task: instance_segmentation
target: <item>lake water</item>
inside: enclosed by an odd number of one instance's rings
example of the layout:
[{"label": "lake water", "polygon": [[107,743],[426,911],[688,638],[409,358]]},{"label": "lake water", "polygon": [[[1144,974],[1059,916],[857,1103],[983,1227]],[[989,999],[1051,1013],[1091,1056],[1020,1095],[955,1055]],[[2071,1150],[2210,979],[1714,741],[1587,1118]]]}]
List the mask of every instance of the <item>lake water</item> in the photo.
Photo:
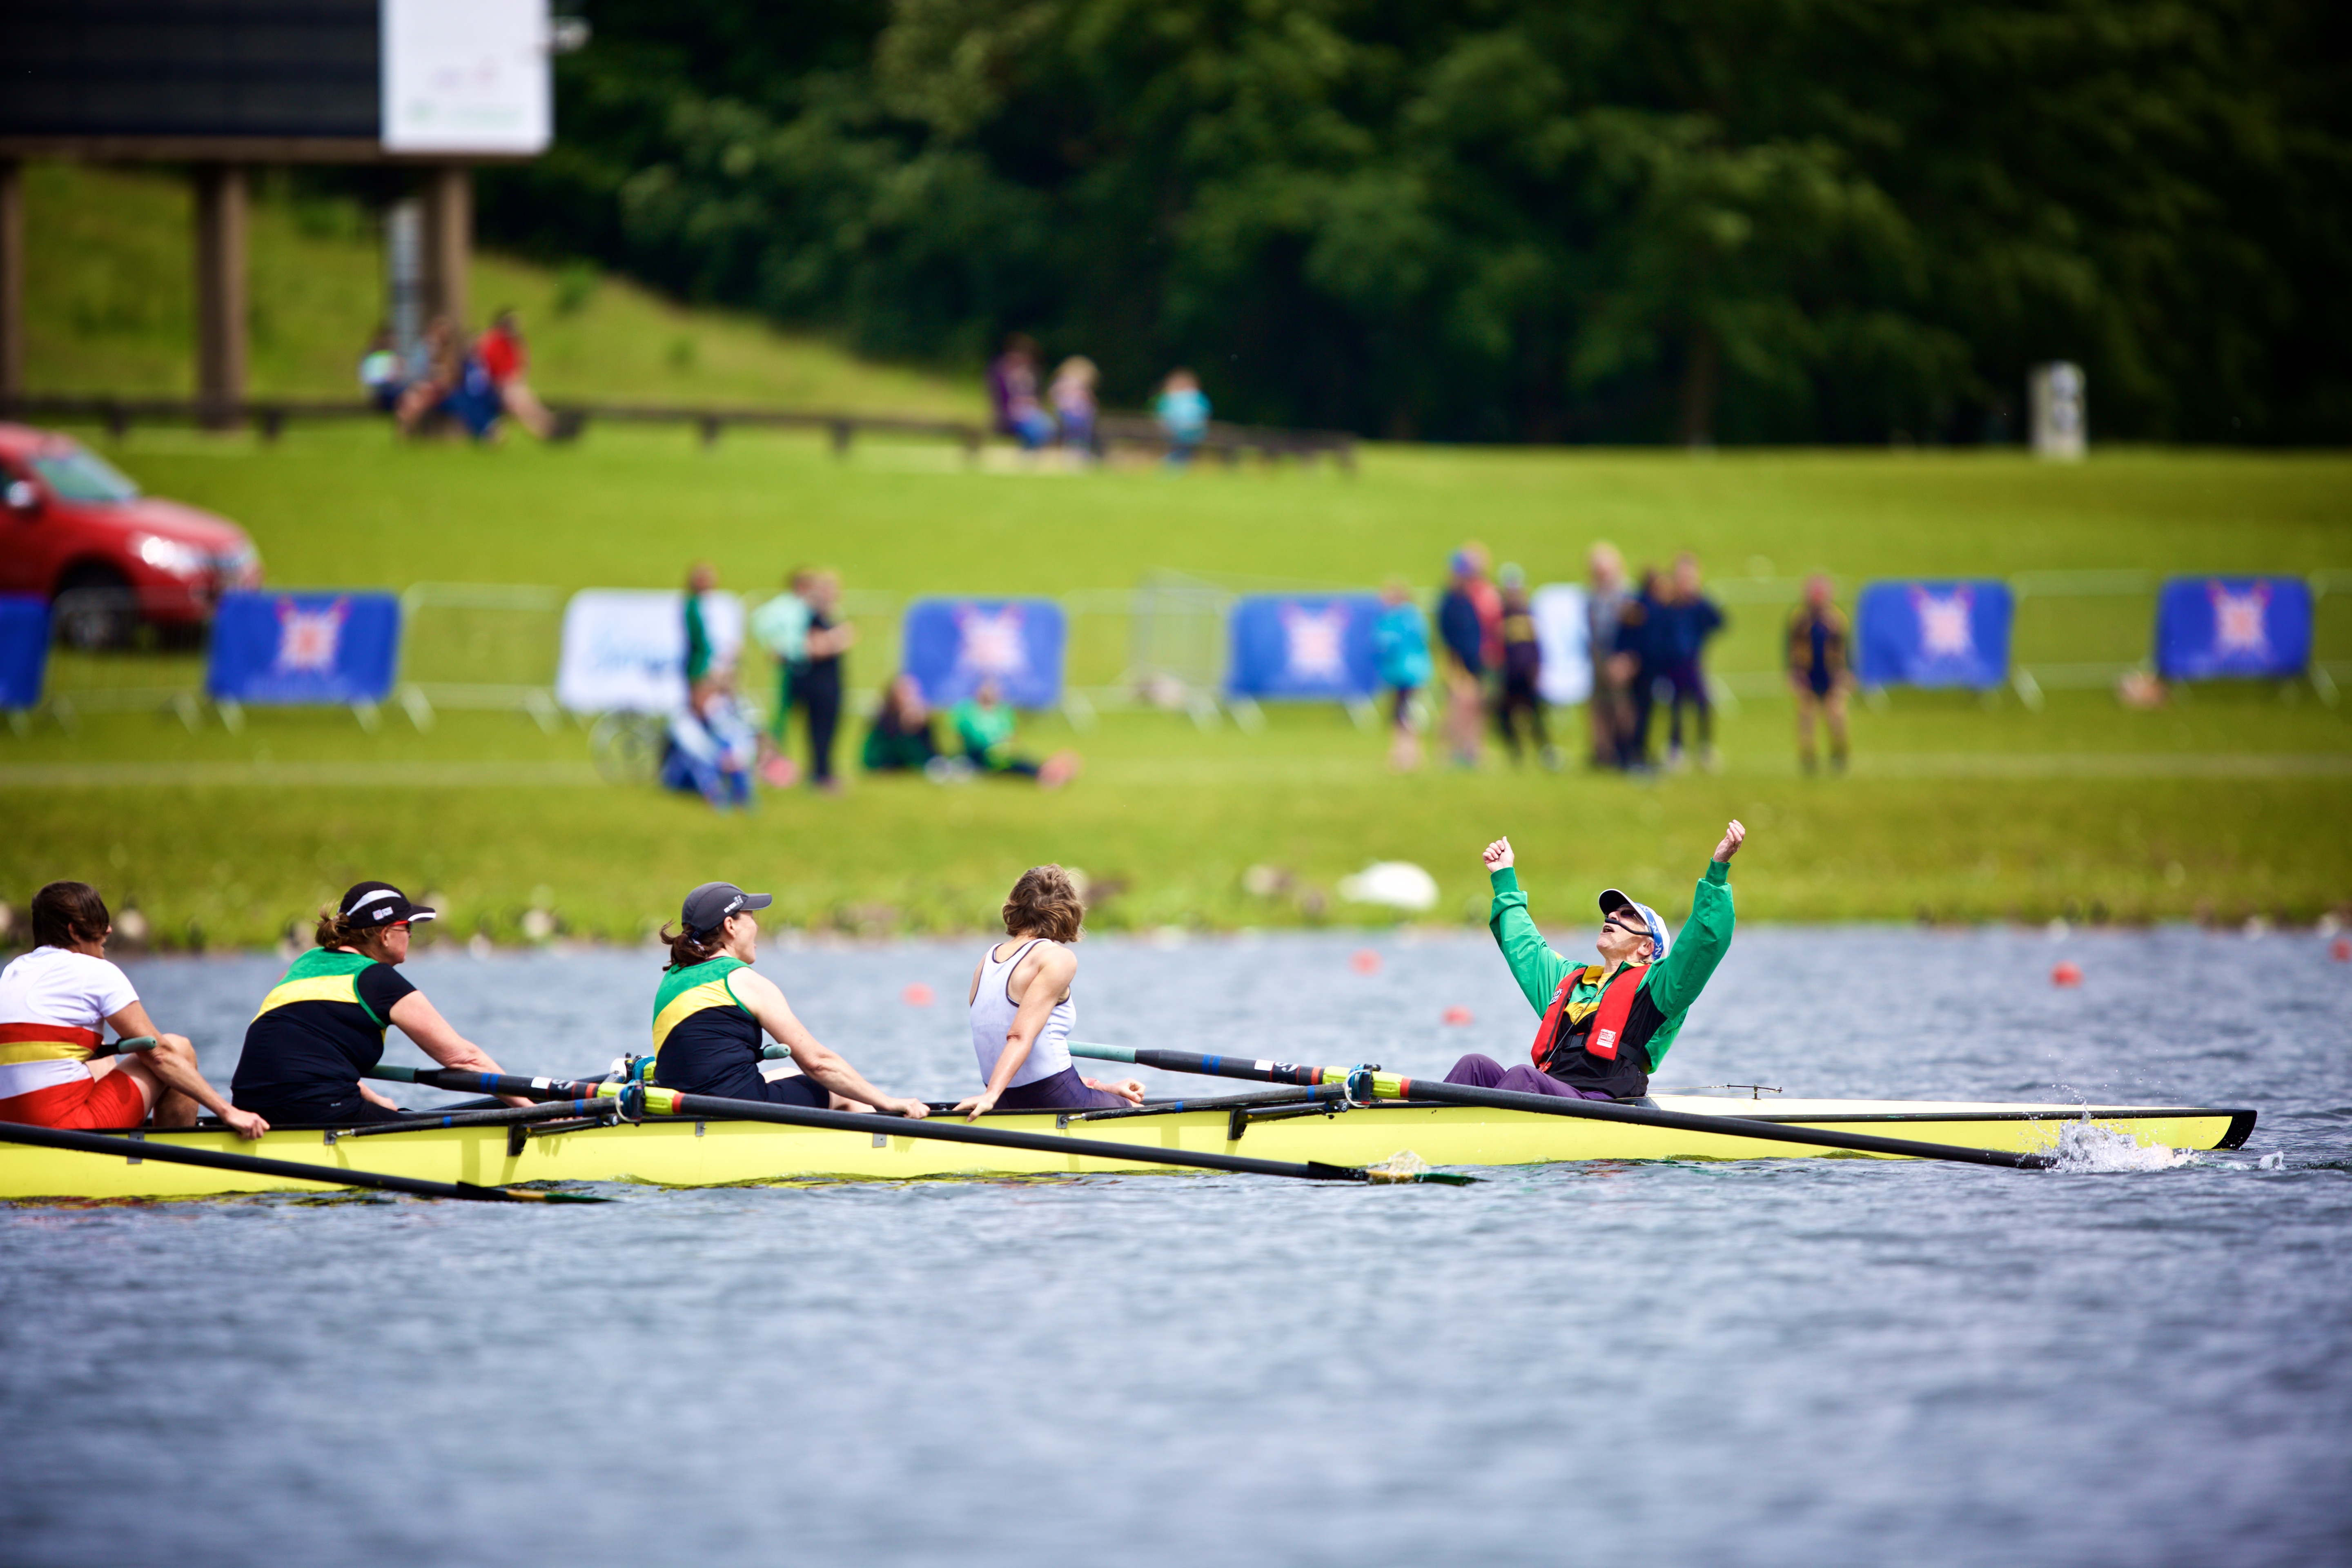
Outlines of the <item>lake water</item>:
[{"label": "lake water", "polygon": [[[1219,1175],[620,1193],[611,1205],[554,1208],[277,1197],[153,1205],[0,1208],[0,1559],[11,1563],[1118,1563],[2298,1564],[2352,1561],[2352,970],[2310,937],[1780,930],[1745,931],[1657,1080],[1662,1087],[1739,1079],[1827,1095],[2210,1102],[2263,1111],[2249,1148],[2171,1170],[2093,1174],[1826,1160],[1506,1170],[1468,1189],[1336,1187]],[[1485,940],[1294,935],[1172,946],[1092,940],[1082,950],[1079,1037],[1441,1072],[1460,1050],[1523,1051],[1533,1020]],[[945,1099],[973,1079],[960,1006],[975,942],[768,952],[761,961],[818,1034],[887,1087]],[[455,1023],[515,1071],[591,1073],[643,1039],[657,960],[640,952],[419,959],[409,970]],[[131,965],[158,1022],[197,1037],[217,1080],[278,963],[256,958]],[[2058,957],[2082,964],[2080,989],[2049,984]]]}]

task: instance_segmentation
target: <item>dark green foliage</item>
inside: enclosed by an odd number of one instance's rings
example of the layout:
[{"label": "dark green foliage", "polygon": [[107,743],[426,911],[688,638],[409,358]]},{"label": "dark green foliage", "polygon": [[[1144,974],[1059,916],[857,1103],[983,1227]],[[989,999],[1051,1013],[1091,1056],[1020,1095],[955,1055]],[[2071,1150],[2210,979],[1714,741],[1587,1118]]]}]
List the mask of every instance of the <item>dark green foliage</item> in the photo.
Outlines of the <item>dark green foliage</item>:
[{"label": "dark green foliage", "polygon": [[559,147],[543,162],[489,180],[482,221],[493,237],[624,266],[678,292],[838,331],[867,353],[973,363],[1013,327],[1101,362],[1113,401],[1137,403],[1170,363],[1198,366],[1223,416],[1466,439],[1970,440],[2017,435],[2027,365],[2065,356],[2088,367],[2095,431],[2104,437],[2330,442],[2352,436],[2352,319],[2340,281],[2352,268],[2352,153],[2342,14],[2307,0],[1679,0],[1538,5],[1517,0],[902,0],[788,7],[600,0],[594,45],[559,65]]}]

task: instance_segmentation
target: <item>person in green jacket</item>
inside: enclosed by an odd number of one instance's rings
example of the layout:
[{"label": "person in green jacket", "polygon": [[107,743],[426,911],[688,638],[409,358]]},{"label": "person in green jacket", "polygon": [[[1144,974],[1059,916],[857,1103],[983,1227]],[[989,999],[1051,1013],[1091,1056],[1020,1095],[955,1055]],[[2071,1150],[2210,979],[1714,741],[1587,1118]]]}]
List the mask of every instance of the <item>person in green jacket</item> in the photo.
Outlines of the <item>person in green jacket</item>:
[{"label": "person in green jacket", "polygon": [[1599,964],[1571,964],[1549,946],[1528,913],[1527,896],[1518,887],[1509,839],[1498,838],[1483,851],[1494,891],[1489,926],[1521,991],[1543,1018],[1530,1050],[1530,1064],[1507,1068],[1482,1054],[1465,1055],[1446,1076],[1447,1082],[1563,1097],[1604,1100],[1639,1099],[1731,942],[1735,921],[1727,867],[1747,836],[1742,823],[1732,820],[1696,889],[1692,911],[1678,936],[1670,934],[1656,911],[1612,888],[1600,893]]},{"label": "person in green jacket", "polygon": [[1002,701],[998,684],[992,679],[982,679],[972,696],[953,706],[949,716],[962,751],[974,768],[982,773],[1034,778],[1043,788],[1056,789],[1076,773],[1080,761],[1075,752],[1061,751],[1041,763],[1013,753],[1011,749],[1016,721],[1012,709]]}]

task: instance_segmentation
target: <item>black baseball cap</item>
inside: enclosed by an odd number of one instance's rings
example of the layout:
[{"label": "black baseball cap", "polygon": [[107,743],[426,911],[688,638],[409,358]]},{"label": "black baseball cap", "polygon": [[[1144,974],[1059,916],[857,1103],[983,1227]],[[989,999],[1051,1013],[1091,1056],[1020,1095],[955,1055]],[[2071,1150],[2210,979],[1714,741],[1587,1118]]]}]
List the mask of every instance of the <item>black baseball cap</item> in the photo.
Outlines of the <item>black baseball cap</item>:
[{"label": "black baseball cap", "polygon": [[684,900],[681,911],[682,921],[689,932],[699,935],[716,930],[735,913],[768,908],[773,900],[772,895],[747,893],[733,884],[722,881],[704,883],[691,891]]},{"label": "black baseball cap", "polygon": [[346,892],[338,910],[345,925],[362,929],[371,929],[403,922],[419,922],[436,919],[436,910],[412,903],[401,890],[384,882],[361,882]]}]

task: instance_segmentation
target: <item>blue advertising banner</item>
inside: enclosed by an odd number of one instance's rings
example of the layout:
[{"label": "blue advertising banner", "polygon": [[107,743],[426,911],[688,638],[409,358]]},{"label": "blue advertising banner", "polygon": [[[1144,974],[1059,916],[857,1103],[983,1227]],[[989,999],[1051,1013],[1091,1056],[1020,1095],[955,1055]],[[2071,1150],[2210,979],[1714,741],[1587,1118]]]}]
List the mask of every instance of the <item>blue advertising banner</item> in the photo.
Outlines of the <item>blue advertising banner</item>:
[{"label": "blue advertising banner", "polygon": [[2166,582],[2158,600],[2155,649],[2158,672],[2165,679],[2281,679],[2300,675],[2308,666],[2313,644],[2314,603],[2307,583],[2287,576],[2246,577],[2175,577]]},{"label": "blue advertising banner", "polygon": [[1237,600],[1229,616],[1230,658],[1225,686],[1229,696],[1275,700],[1362,700],[1373,696],[1380,687],[1373,630],[1383,606],[1374,595],[1255,595]]},{"label": "blue advertising banner", "polygon": [[48,605],[41,597],[26,595],[0,595],[0,709],[30,709],[41,700],[49,637]]},{"label": "blue advertising banner", "polygon": [[926,599],[908,605],[902,626],[902,661],[905,671],[914,677],[929,704],[944,706],[971,696],[984,680],[994,679],[1002,700],[1017,709],[1053,708],[1061,699],[1067,625],[1061,606],[1048,598],[1013,599]]},{"label": "blue advertising banner", "polygon": [[2007,678],[2014,602],[2009,586],[1996,579],[1932,582],[1882,582],[1866,584],[1858,598],[1855,678],[1865,687],[1893,686],[1987,689],[2000,686]]},{"label": "blue advertising banner", "polygon": [[400,625],[398,598],[387,592],[242,592],[223,595],[213,624],[206,690],[215,700],[252,704],[333,705],[382,702],[394,687]]}]

